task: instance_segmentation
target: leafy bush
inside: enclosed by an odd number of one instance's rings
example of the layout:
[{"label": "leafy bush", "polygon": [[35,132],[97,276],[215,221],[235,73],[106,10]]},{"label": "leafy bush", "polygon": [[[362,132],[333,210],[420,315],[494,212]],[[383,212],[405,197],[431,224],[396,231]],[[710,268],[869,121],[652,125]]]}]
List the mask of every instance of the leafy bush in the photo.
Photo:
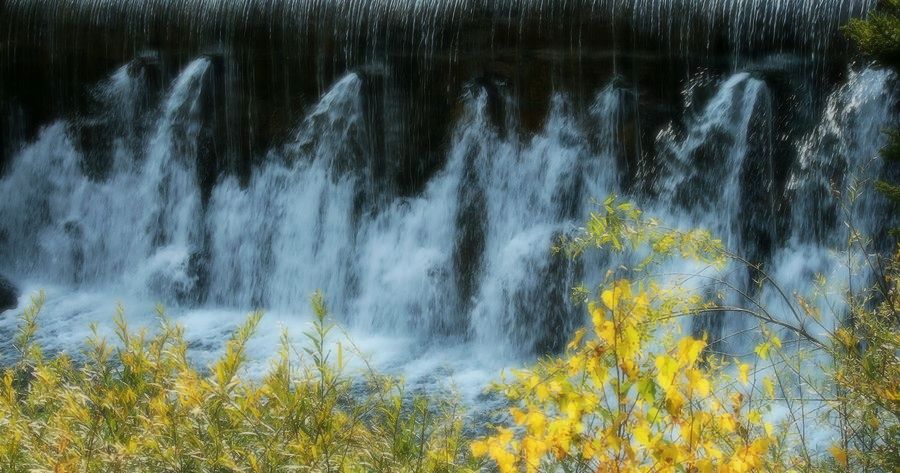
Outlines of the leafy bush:
[{"label": "leafy bush", "polygon": [[467,471],[466,446],[461,437],[461,421],[452,404],[406,395],[398,382],[370,373],[360,387],[346,374],[343,347],[338,343],[335,354],[326,339],[332,327],[321,294],[312,298],[316,319],[300,354],[285,334],[272,369],[259,381],[248,381],[240,377],[246,346],[263,314],[255,312],[227,343],[225,355],[202,374],[189,364],[182,328],[174,324],[159,310],[160,329],[153,335],[129,330],[121,311],[116,318],[118,344],[114,347],[96,335],[87,343],[84,359],[76,362],[64,355],[47,361],[33,341],[43,300],[40,294],[24,314],[16,343],[22,354],[21,363],[5,371],[0,388],[0,472],[124,472],[425,471],[442,472]]},{"label": "leafy bush", "polygon": [[[875,266],[879,281],[871,290],[850,296],[851,311],[848,323],[835,333],[832,341],[835,366],[833,377],[837,386],[833,408],[837,413],[840,444],[833,448],[839,464],[845,467],[865,471],[900,471],[900,365],[900,336],[898,332],[900,301],[898,286],[900,279],[900,252],[897,252],[882,272],[880,264]],[[852,20],[846,29],[848,35],[860,48],[862,52],[882,65],[900,74],[900,0],[880,0],[876,9],[865,19]],[[900,130],[887,130],[888,144],[880,153],[893,173],[900,160]],[[894,212],[900,203],[900,186],[896,182],[878,181],[874,187],[894,204]],[[896,237],[899,230],[894,229],[890,232]]]},{"label": "leafy bush", "polygon": [[[673,328],[671,323],[661,323],[672,311],[667,297],[657,297],[657,288],[633,288],[627,280],[620,280],[601,294],[602,303],[591,302],[592,338],[584,342],[584,332],[579,332],[564,357],[545,360],[531,370],[516,373],[516,380],[503,388],[507,396],[518,404],[510,411],[519,430],[500,429],[495,436],[472,444],[475,455],[489,454],[502,471],[536,471],[543,465],[564,471],[753,471],[775,466],[773,426],[762,423],[760,412],[748,408],[749,395],[737,389],[719,390],[720,383],[728,378],[718,366],[703,366],[700,359],[707,342],[686,336],[676,341],[661,332]],[[740,384],[748,385],[748,365],[741,365]],[[655,350],[653,342],[662,340],[661,348]]]},{"label": "leafy bush", "polygon": [[[812,471],[898,471],[900,438],[900,339],[897,310],[900,305],[896,283],[900,274],[900,252],[874,286],[847,296],[849,306],[838,329],[827,330],[817,309],[800,294],[789,296],[756,265],[751,268],[760,275],[759,284],[773,286],[794,318],[776,315],[746,292],[749,309],[703,300],[689,290],[673,285],[661,286],[645,271],[652,265],[673,256],[699,260],[716,267],[748,263],[727,251],[705,231],[682,232],[666,228],[631,205],[610,198],[592,215],[582,235],[562,242],[558,248],[576,256],[591,248],[603,248],[618,252],[649,247],[649,257],[624,271],[630,278],[615,278],[602,286],[597,301],[582,287],[575,294],[586,299],[591,319],[589,328],[578,331],[563,356],[546,358],[530,369],[513,372],[514,378],[494,387],[510,400],[509,423],[471,445],[474,456],[490,458],[500,471],[678,471],[683,472]],[[709,348],[709,340],[680,335],[679,317],[710,313],[750,317],[760,341],[751,355],[732,362]],[[809,429],[839,440],[829,445],[812,445]],[[825,328],[823,339],[808,332],[808,324]],[[790,337],[790,347],[778,337],[780,333]]]},{"label": "leafy bush", "polygon": [[852,19],[846,27],[846,33],[864,52],[889,67],[895,68],[900,67],[900,0],[880,0],[876,9],[870,13],[867,19]]},{"label": "leafy bush", "polygon": [[834,332],[830,341],[834,367],[830,374],[833,384],[834,399],[828,404],[835,414],[839,440],[831,449],[839,466],[852,471],[900,471],[900,314],[900,294],[897,289],[900,278],[900,251],[894,256],[880,282],[868,292],[850,298],[852,305],[847,322]]}]

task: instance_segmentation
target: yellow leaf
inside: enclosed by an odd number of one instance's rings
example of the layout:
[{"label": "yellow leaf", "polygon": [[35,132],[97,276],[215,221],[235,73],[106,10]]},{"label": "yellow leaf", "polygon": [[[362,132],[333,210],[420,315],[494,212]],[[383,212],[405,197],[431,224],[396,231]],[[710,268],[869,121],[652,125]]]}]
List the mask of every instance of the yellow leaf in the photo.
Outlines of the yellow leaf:
[{"label": "yellow leaf", "polygon": [[643,423],[634,427],[633,432],[634,439],[642,446],[646,448],[651,447],[651,440],[650,442],[651,435],[649,425],[645,423]]},{"label": "yellow leaf", "polygon": [[771,347],[771,342],[766,342],[759,345],[755,348],[755,352],[760,359],[764,360],[768,359],[769,351]]},{"label": "yellow leaf", "polygon": [[749,379],[750,365],[746,364],[741,364],[739,367],[739,380],[745,385],[749,384]]},{"label": "yellow leaf", "polygon": [[649,311],[650,305],[648,296],[645,292],[641,292],[633,297],[633,306],[629,318],[634,323],[640,323],[645,318]]},{"label": "yellow leaf", "polygon": [[582,328],[577,330],[574,335],[567,347],[569,350],[573,350],[580,346],[583,339],[586,333],[586,329]]},{"label": "yellow leaf", "polygon": [[671,357],[667,355],[659,355],[656,359],[655,363],[658,371],[657,376],[657,382],[666,392],[671,388],[678,365],[676,361]]},{"label": "yellow leaf", "polygon": [[606,319],[606,315],[604,311],[600,308],[596,307],[592,304],[589,310],[591,315],[591,318],[595,331],[600,331],[603,324]]},{"label": "yellow leaf", "polygon": [[509,411],[510,415],[515,423],[521,425],[525,424],[525,413],[521,409],[513,407]]},{"label": "yellow leaf", "polygon": [[844,467],[848,467],[848,460],[846,451],[842,449],[836,445],[832,445],[834,446],[829,447],[829,451],[832,455],[838,464]]},{"label": "yellow leaf", "polygon": [[697,462],[696,466],[698,473],[711,473],[714,471],[714,467],[713,462],[709,459],[702,459]]},{"label": "yellow leaf", "polygon": [[709,457],[713,459],[719,460],[723,458],[725,454],[721,450],[717,448],[713,442],[709,442],[704,445],[704,449]]},{"label": "yellow leaf", "polygon": [[736,427],[736,422],[731,414],[724,414],[718,417],[718,424],[720,428],[726,432],[731,433],[735,431]]},{"label": "yellow leaf", "polygon": [[667,443],[658,447],[654,453],[654,456],[660,461],[665,464],[672,465],[676,464],[681,456],[679,448],[673,444]]},{"label": "yellow leaf", "polygon": [[612,321],[606,320],[601,323],[597,328],[597,335],[603,340],[610,346],[616,346],[616,332],[615,325]]},{"label": "yellow leaf", "polygon": [[532,437],[528,437],[523,440],[522,446],[525,456],[526,468],[530,471],[535,471],[540,462],[541,459],[549,449],[547,443],[539,439]]},{"label": "yellow leaf", "polygon": [[688,385],[691,391],[696,393],[704,398],[709,395],[711,385],[710,381],[706,378],[701,370],[692,369],[687,371]]},{"label": "yellow leaf", "polygon": [[640,334],[636,329],[630,326],[626,326],[621,332],[619,342],[616,346],[618,355],[620,359],[630,359],[636,356],[640,350]]},{"label": "yellow leaf", "polygon": [[615,282],[613,288],[603,291],[601,295],[601,299],[606,307],[615,312],[619,307],[622,299],[630,299],[632,294],[630,283],[628,280],[620,280]]},{"label": "yellow leaf", "polygon": [[550,390],[546,384],[539,384],[534,388],[535,394],[537,398],[540,402],[544,402],[548,400],[550,396]]},{"label": "yellow leaf", "polygon": [[631,380],[636,379],[639,373],[639,369],[637,365],[632,359],[626,359],[622,360],[621,367],[623,373]]},{"label": "yellow leaf", "polygon": [[751,423],[756,424],[760,422],[762,418],[760,413],[759,412],[755,410],[751,410],[748,415],[748,419]]},{"label": "yellow leaf", "polygon": [[525,420],[525,424],[530,432],[535,435],[543,432],[546,425],[546,418],[542,412],[536,410],[531,412],[526,416]]},{"label": "yellow leaf", "polygon": [[697,340],[691,337],[686,337],[681,340],[678,345],[677,356],[680,362],[687,366],[691,366],[696,362],[706,345],[706,343],[702,340]]},{"label": "yellow leaf", "polygon": [[771,338],[771,341],[773,345],[777,348],[782,348],[782,343],[780,339],[776,336],[773,335]]},{"label": "yellow leaf", "polygon": [[512,473],[516,471],[515,466],[515,456],[498,445],[492,445],[489,449],[490,456],[497,464],[499,471],[503,473]]},{"label": "yellow leaf", "polygon": [[684,398],[678,390],[672,389],[667,393],[666,402],[666,407],[668,412],[674,417],[679,417],[686,400]]},{"label": "yellow leaf", "polygon": [[768,451],[770,444],[770,440],[767,438],[761,438],[754,440],[750,446],[748,453],[757,458],[761,457]]},{"label": "yellow leaf", "polygon": [[579,355],[573,355],[566,362],[568,370],[568,375],[573,376],[584,370],[585,366],[585,361],[583,356]]}]

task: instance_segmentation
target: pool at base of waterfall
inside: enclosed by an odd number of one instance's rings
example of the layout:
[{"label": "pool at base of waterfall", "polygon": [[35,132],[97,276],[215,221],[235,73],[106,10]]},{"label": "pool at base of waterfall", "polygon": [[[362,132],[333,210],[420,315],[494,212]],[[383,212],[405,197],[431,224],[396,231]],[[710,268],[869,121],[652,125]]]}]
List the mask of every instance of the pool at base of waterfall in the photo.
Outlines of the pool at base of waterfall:
[{"label": "pool at base of waterfall", "polygon": [[[523,366],[523,359],[499,359],[495,353],[487,353],[474,344],[460,340],[432,344],[415,337],[379,333],[343,326],[331,316],[330,321],[336,324],[330,335],[332,362],[335,356],[337,343],[342,345],[347,376],[362,378],[370,371],[402,379],[408,395],[423,394],[456,398],[471,409],[473,414],[485,413],[499,401],[485,390],[506,369]],[[122,293],[78,291],[50,285],[29,285],[23,288],[18,308],[0,313],[0,338],[11,341],[18,328],[19,316],[41,290],[45,293],[45,303],[37,321],[39,327],[35,341],[47,356],[65,353],[77,361],[95,325],[99,334],[115,346],[117,342],[114,319],[120,307],[131,330],[146,330],[150,335],[159,325],[156,303],[135,297],[123,298]],[[189,358],[201,371],[223,355],[227,340],[250,313],[231,309],[166,307],[166,316],[184,328]],[[307,341],[303,334],[312,330],[312,311],[305,307],[297,311],[267,311],[247,347],[247,357],[242,374],[247,379],[260,378],[267,372],[280,347],[283,331],[287,333],[298,357]],[[0,345],[0,365],[8,366],[20,357],[11,343]]]}]

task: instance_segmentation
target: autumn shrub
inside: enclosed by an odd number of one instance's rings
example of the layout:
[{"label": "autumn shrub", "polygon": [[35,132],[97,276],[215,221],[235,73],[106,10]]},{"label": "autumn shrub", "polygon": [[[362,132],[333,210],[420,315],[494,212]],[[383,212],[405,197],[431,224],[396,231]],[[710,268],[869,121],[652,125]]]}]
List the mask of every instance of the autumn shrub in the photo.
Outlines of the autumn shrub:
[{"label": "autumn shrub", "polygon": [[41,294],[25,312],[15,344],[23,356],[18,364],[5,370],[0,388],[0,472],[147,472],[404,471],[447,472],[472,470],[461,434],[461,419],[452,403],[408,395],[396,380],[370,373],[362,377],[347,375],[344,346],[327,341],[332,327],[321,295],[312,298],[316,318],[300,350],[284,335],[272,368],[259,380],[242,377],[246,346],[263,314],[253,313],[228,342],[224,356],[202,372],[190,364],[183,331],[159,310],[159,329],[152,334],[130,331],[121,312],[116,316],[117,344],[95,336],[87,342],[83,357],[76,361],[65,355],[46,360],[34,340],[43,299]]},{"label": "autumn shrub", "polygon": [[[900,471],[898,430],[900,390],[897,277],[900,273],[897,255],[885,272],[877,273],[873,285],[843,296],[848,307],[837,316],[838,326],[828,328],[810,296],[787,293],[759,267],[729,252],[705,230],[680,231],[667,228],[632,205],[610,197],[592,214],[581,235],[561,241],[558,249],[576,257],[595,247],[616,253],[632,252],[634,263],[611,272],[595,297],[586,288],[577,288],[574,296],[585,301],[590,317],[589,325],[576,333],[563,355],[548,357],[495,386],[510,402],[508,422],[470,445],[475,456],[489,459],[502,472],[535,471],[598,472]],[[745,264],[758,275],[756,294],[768,285],[781,297],[780,314],[759,298],[743,291],[745,306],[725,305],[721,296],[707,300],[677,283],[660,284],[649,269],[673,257],[691,259],[718,270]],[[747,318],[757,341],[751,353],[730,357],[711,349],[707,333],[699,337],[682,334],[682,319],[702,314]],[[726,280],[705,276],[726,289],[741,291]],[[826,329],[812,335],[810,325]]]},{"label": "autumn shrub", "polygon": [[831,416],[832,423],[838,434],[837,440],[830,448],[838,468],[845,471],[900,471],[900,329],[900,294],[897,289],[900,278],[900,250],[888,263],[880,281],[871,290],[850,298],[851,308],[846,322],[830,336],[830,352],[835,359],[829,379],[832,383],[828,407],[835,415]]}]

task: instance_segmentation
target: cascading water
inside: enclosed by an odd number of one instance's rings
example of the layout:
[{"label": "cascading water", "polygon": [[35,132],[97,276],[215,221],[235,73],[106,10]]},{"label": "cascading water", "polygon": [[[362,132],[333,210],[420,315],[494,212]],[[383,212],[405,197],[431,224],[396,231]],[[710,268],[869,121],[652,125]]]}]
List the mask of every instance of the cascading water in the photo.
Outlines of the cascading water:
[{"label": "cascading water", "polygon": [[[51,350],[71,350],[85,336],[90,321],[108,322],[120,299],[136,322],[151,323],[151,304],[162,301],[182,323],[203,361],[247,311],[261,306],[270,313],[250,353],[264,364],[284,325],[296,333],[306,325],[308,295],[321,288],[356,342],[379,366],[432,386],[444,374],[474,397],[497,370],[558,349],[583,319],[583,309],[568,296],[578,282],[596,283],[621,261],[599,254],[576,263],[550,251],[557,237],[577,230],[592,208],[592,199],[621,194],[673,226],[708,228],[730,247],[799,291],[809,289],[816,273],[832,276],[836,284],[852,284],[830,253],[846,242],[835,187],[883,173],[876,160],[883,128],[895,122],[893,76],[852,62],[836,27],[873,7],[871,1],[607,0],[576,2],[270,2],[202,2],[166,7],[165,2],[67,2],[64,9],[39,0],[14,0],[2,5],[3,77],[23,77],[0,85],[0,152],[0,274],[22,287],[21,308],[32,290],[49,290],[39,339]],[[124,42],[73,67],[56,35],[83,21],[104,25]],[[754,275],[735,266],[716,284],[703,279],[706,268],[675,260],[661,271],[712,296],[724,284],[752,291]],[[879,198],[865,197],[852,209],[860,229],[874,234],[888,226]],[[697,322],[738,351],[747,341],[730,337],[744,329],[740,317],[714,317]],[[0,318],[0,334],[14,330],[12,310]],[[70,81],[47,80],[53,72],[71,72]],[[776,293],[759,295],[777,306]],[[583,12],[581,24],[565,13]],[[0,344],[0,360],[13,354]],[[285,10],[305,15],[276,17]]]},{"label": "cascading water", "polygon": [[[3,254],[5,266],[15,274],[39,274],[60,282],[88,285],[126,283],[136,290],[156,288],[160,294],[191,290],[191,280],[184,272],[191,249],[199,234],[199,200],[194,159],[200,126],[197,119],[199,90],[209,63],[206,59],[199,59],[189,65],[176,81],[162,106],[161,116],[149,136],[136,153],[129,149],[127,132],[116,137],[109,175],[99,179],[85,173],[83,167],[87,164],[67,136],[67,123],[56,123],[44,130],[36,143],[26,148],[3,183],[3,216],[24,219],[4,228],[8,249]],[[101,87],[99,94],[110,99],[106,113],[112,114],[111,120],[132,119],[136,86],[123,68]]]},{"label": "cascading water", "polygon": [[[825,320],[806,330],[817,336],[832,332],[841,324],[845,308],[843,300],[832,296],[853,287],[859,288],[869,283],[870,273],[859,269],[865,267],[866,250],[859,244],[852,243],[851,232],[859,232],[860,238],[867,238],[894,226],[886,200],[869,192],[860,192],[858,197],[847,196],[867,187],[884,174],[878,152],[887,143],[882,131],[896,124],[892,102],[894,77],[890,72],[867,69],[851,73],[846,83],[830,96],[820,121],[810,135],[798,141],[799,159],[791,173],[787,188],[791,194],[791,225],[787,242],[773,257],[773,278],[784,283],[786,293],[810,294],[809,285],[820,275],[832,284],[811,293],[818,295],[819,301],[811,301],[821,308]],[[777,294],[765,294],[770,306],[782,308],[776,313],[791,314]],[[847,250],[852,261],[843,261],[835,250]]]},{"label": "cascading water", "polygon": [[[745,233],[754,218],[776,218],[768,212],[772,207],[767,201],[773,197],[770,192],[755,194],[751,186],[763,184],[746,180],[750,165],[758,161],[768,164],[770,157],[760,151],[770,148],[771,134],[759,133],[758,126],[770,126],[770,95],[765,82],[742,71],[726,79],[697,116],[686,124],[683,138],[676,137],[672,127],[662,131],[658,138],[658,152],[664,167],[656,182],[659,203],[650,203],[666,220],[683,228],[706,228],[721,240],[726,248],[740,248],[743,252],[756,253],[758,241]],[[677,261],[669,269],[676,278],[692,278],[698,280],[692,287],[710,298],[720,291],[728,295],[729,300],[723,301],[726,305],[741,306],[740,295],[734,291],[722,290],[728,287],[745,288],[749,286],[749,274],[735,267],[716,279],[700,264],[687,264]],[[725,321],[721,314],[699,317],[695,329],[697,333],[709,332],[714,345],[723,336],[722,325]],[[733,324],[729,332],[738,332],[742,328]],[[749,205],[758,207],[745,213]],[[777,237],[770,232],[765,236],[772,238]],[[717,284],[714,279],[724,280]]]}]

